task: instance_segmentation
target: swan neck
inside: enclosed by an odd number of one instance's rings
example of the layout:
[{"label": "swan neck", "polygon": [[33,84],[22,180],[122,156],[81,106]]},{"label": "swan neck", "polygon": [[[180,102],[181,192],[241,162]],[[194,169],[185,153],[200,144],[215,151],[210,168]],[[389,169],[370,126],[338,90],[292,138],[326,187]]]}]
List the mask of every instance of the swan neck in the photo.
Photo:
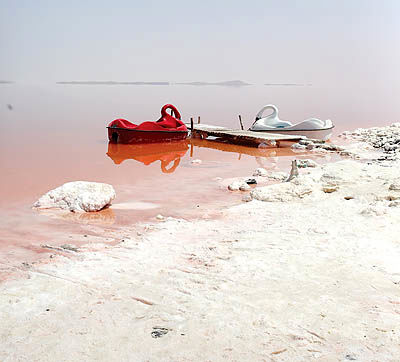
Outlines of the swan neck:
[{"label": "swan neck", "polygon": [[265,105],[260,111],[257,115],[256,118],[260,119],[264,117],[263,116],[264,112],[268,109],[272,109],[272,113],[266,116],[266,117],[271,118],[276,118],[278,115],[278,110],[276,106],[271,104],[267,105]]}]

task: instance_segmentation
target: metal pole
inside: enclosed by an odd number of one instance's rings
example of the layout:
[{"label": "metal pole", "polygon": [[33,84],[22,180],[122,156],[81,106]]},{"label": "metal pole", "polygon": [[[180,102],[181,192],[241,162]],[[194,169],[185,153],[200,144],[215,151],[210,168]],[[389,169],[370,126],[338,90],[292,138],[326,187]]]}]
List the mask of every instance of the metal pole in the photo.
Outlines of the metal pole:
[{"label": "metal pole", "polygon": [[244,127],[242,122],[241,115],[237,116],[239,117],[240,124],[241,126],[241,130],[244,130]]}]

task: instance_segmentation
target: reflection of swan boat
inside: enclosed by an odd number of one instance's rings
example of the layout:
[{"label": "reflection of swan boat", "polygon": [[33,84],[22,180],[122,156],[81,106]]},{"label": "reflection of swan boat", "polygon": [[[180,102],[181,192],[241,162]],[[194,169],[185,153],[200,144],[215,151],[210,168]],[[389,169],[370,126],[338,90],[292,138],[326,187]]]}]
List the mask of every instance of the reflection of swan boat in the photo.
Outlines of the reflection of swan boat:
[{"label": "reflection of swan boat", "polygon": [[[156,143],[140,144],[127,144],[109,143],[107,155],[113,160],[115,164],[121,164],[124,160],[131,159],[141,162],[145,165],[149,165],[157,160],[161,160],[161,169],[163,173],[172,173],[179,166],[180,160],[186,153],[188,149],[188,142],[185,140],[181,141],[162,143],[154,144]],[[173,165],[169,168],[166,167],[173,161]]]},{"label": "reflection of swan boat", "polygon": [[[107,126],[108,132],[108,137],[110,142],[131,144],[132,143],[142,143],[165,142],[176,140],[182,140],[187,138],[188,131],[181,119],[180,113],[178,111],[173,105],[167,104],[161,108],[161,118],[157,121],[145,121],[138,125],[132,123],[124,119],[117,119],[113,121]],[[171,114],[166,113],[169,108],[171,110]]]},{"label": "reflection of swan boat", "polygon": [[272,169],[276,168],[277,159],[281,157],[297,157],[308,153],[305,151],[298,150],[294,151],[290,147],[274,148],[258,148],[243,146],[244,145],[232,144],[215,140],[209,140],[197,138],[191,138],[189,141],[191,147],[190,154],[192,158],[193,152],[193,147],[213,149],[224,152],[234,153],[238,154],[238,159],[240,160],[242,155],[246,155],[255,157],[255,159],[259,166],[268,169]]},{"label": "reflection of swan boat", "polygon": [[[191,138],[189,141],[190,145],[196,147],[214,149],[225,152],[238,153],[240,158],[241,155],[246,155],[258,157],[283,156],[292,156],[302,154],[299,151],[295,152],[289,147],[279,148],[261,148],[249,147],[241,145],[228,143],[214,140],[210,140],[195,138]],[[191,151],[192,154],[192,148]]]},{"label": "reflection of swan boat", "polygon": [[[272,105],[265,105],[259,112],[256,117],[255,121],[249,130],[259,132],[263,132],[285,134],[300,135],[308,137],[306,138],[328,140],[332,133],[334,126],[331,120],[322,120],[314,118],[311,118],[296,124],[292,124],[291,122],[280,120],[278,116],[278,110],[276,106]],[[263,118],[263,112],[268,109],[272,109],[274,111],[269,115]]]}]

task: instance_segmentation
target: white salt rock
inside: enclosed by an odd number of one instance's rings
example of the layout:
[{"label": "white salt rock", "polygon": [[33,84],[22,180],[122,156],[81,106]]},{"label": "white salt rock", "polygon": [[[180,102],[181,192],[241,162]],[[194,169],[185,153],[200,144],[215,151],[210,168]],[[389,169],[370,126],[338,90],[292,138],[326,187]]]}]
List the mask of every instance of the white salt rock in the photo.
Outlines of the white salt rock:
[{"label": "white salt rock", "polygon": [[389,186],[389,190],[398,191],[400,191],[400,180],[396,180]]},{"label": "white salt rock", "polygon": [[384,205],[378,204],[374,205],[370,205],[364,208],[360,211],[361,214],[365,216],[381,216],[386,214],[387,213],[387,209]]},{"label": "white salt rock", "polygon": [[195,159],[190,162],[193,164],[201,164],[202,162],[203,161],[199,159]]},{"label": "white salt rock", "polygon": [[164,220],[164,216],[160,214],[159,213],[156,217],[157,220]]},{"label": "white salt rock", "polygon": [[258,146],[258,148],[262,149],[269,148],[268,145],[269,144],[264,143],[260,143]]},{"label": "white salt rock", "polygon": [[252,198],[257,200],[271,202],[284,202],[291,201],[297,199],[303,198],[308,195],[312,193],[314,189],[313,189],[312,185],[304,184],[299,184],[299,185],[289,182],[284,183],[276,184],[254,189],[250,194]]},{"label": "white salt rock", "polygon": [[393,145],[389,143],[386,143],[383,148],[384,148],[385,152],[386,150],[387,152],[396,150],[398,147],[397,145]]},{"label": "white salt rock", "polygon": [[318,164],[314,161],[310,159],[303,159],[301,160],[297,160],[297,164],[299,168],[305,168],[310,167],[314,168],[318,166]]},{"label": "white salt rock", "polygon": [[236,181],[232,182],[229,186],[228,184],[228,189],[232,191],[238,191],[242,185],[243,186],[245,183],[242,181]]},{"label": "white salt rock", "polygon": [[268,175],[268,179],[281,181],[285,181],[288,177],[288,174],[284,172],[275,172]]},{"label": "white salt rock", "polygon": [[303,139],[299,141],[298,144],[301,145],[308,146],[306,145],[313,144],[313,141],[307,139]]},{"label": "white salt rock", "polygon": [[247,191],[251,189],[251,188],[247,183],[243,183],[239,188],[240,191]]},{"label": "white salt rock", "polygon": [[298,143],[294,143],[291,147],[293,149],[298,150],[302,150],[306,149],[306,146],[304,145],[302,145]]},{"label": "white salt rock", "polygon": [[247,194],[243,196],[242,201],[247,202],[248,202],[252,201],[252,197],[248,194]]},{"label": "white salt rock", "polygon": [[254,171],[253,176],[259,176],[266,177],[268,174],[267,170],[263,168],[258,168]]},{"label": "white salt rock", "polygon": [[117,196],[114,189],[110,184],[82,181],[77,181],[75,182],[68,182],[57,188],[48,192],[39,199],[33,206],[35,208],[42,209],[57,208],[73,211],[82,211],[89,212],[98,211],[111,204],[112,200]]}]

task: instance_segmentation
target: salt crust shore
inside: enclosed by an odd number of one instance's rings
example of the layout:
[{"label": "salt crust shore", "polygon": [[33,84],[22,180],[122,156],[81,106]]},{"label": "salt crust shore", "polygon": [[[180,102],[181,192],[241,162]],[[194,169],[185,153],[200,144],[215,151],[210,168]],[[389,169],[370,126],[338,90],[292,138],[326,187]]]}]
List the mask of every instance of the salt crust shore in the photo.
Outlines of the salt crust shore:
[{"label": "salt crust shore", "polygon": [[138,227],[120,230],[124,242],[112,247],[101,246],[95,251],[83,248],[71,258],[57,253],[53,262],[31,265],[26,278],[7,281],[0,285],[0,361],[315,361],[398,361],[400,354],[400,184],[400,161],[396,150],[390,147],[388,160],[366,162],[365,158],[372,149],[367,136],[359,144],[345,147],[362,160],[350,159],[311,169],[301,169],[299,177],[292,182],[268,186],[253,194],[270,195],[268,188],[274,189],[272,202],[254,200],[225,210],[222,218],[215,220],[199,220],[191,222],[169,218],[146,226],[146,233],[138,232]]}]

